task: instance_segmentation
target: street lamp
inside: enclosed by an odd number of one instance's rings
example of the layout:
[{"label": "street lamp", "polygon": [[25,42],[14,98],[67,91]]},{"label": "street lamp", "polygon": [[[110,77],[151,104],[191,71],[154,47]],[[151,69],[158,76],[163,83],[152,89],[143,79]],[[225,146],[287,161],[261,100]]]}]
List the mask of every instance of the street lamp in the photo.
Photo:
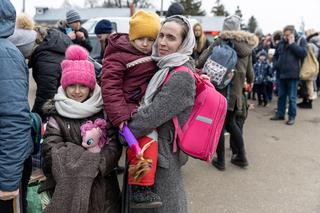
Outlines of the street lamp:
[{"label": "street lamp", "polygon": [[22,11],[24,14],[25,10],[25,0],[23,0],[23,4]]},{"label": "street lamp", "polygon": [[161,0],[161,7],[160,16],[163,16],[163,0]]}]

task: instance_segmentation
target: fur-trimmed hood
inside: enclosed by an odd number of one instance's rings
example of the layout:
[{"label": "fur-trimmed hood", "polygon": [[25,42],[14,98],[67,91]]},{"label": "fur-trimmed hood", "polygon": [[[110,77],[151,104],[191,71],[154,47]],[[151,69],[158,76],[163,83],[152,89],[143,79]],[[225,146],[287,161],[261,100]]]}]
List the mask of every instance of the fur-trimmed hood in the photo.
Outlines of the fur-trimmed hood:
[{"label": "fur-trimmed hood", "polygon": [[225,40],[229,40],[233,42],[234,46],[234,48],[236,51],[238,56],[241,57],[245,57],[251,54],[253,49],[257,46],[259,42],[257,36],[251,33],[243,31],[222,31],[220,35],[221,39]]}]

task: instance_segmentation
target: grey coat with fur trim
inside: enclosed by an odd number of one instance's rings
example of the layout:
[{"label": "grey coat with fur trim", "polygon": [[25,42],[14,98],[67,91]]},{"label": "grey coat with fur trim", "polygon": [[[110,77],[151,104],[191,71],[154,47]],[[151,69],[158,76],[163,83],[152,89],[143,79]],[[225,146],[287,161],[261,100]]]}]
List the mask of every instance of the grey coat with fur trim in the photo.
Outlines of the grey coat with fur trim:
[{"label": "grey coat with fur trim", "polygon": [[173,116],[177,116],[181,127],[186,122],[190,114],[194,104],[195,92],[195,79],[187,72],[180,71],[173,74],[170,79],[155,96],[153,102],[145,108],[144,108],[133,115],[132,120],[129,124],[129,127],[137,138],[149,133],[152,129],[157,128],[159,137],[158,140],[159,148],[158,161],[158,165],[156,173],[155,187],[155,191],[161,198],[163,203],[162,207],[156,209],[152,209],[140,210],[142,209],[133,210],[130,212],[149,213],[187,213],[187,205],[181,172],[181,166],[186,163],[186,155],[179,150],[175,153],[173,153],[174,128],[172,121]]},{"label": "grey coat with fur trim", "polygon": [[224,40],[229,40],[234,44],[234,48],[237,53],[238,59],[236,66],[236,71],[232,83],[231,89],[228,98],[228,110],[233,111],[237,110],[241,111],[243,106],[242,99],[242,93],[245,81],[250,84],[253,83],[254,78],[254,74],[252,66],[252,51],[258,44],[258,38],[254,34],[243,31],[223,31],[218,39],[207,49],[202,53],[199,59],[197,66],[199,68],[203,67],[213,48],[215,46],[219,44]]}]

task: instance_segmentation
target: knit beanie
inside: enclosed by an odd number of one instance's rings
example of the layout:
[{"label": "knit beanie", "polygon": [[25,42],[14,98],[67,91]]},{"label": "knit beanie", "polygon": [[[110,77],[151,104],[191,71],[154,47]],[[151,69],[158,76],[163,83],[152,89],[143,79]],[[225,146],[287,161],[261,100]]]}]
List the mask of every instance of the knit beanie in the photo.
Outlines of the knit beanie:
[{"label": "knit beanie", "polygon": [[105,34],[112,33],[112,24],[109,20],[103,19],[101,20],[96,24],[94,32],[96,33],[94,34]]},{"label": "knit beanie", "polygon": [[86,86],[93,90],[95,89],[96,81],[94,66],[92,62],[88,61],[88,54],[87,50],[82,47],[78,45],[72,45],[67,48],[65,55],[66,59],[62,61],[61,65],[62,69],[61,84],[64,90],[70,85],[75,84],[81,84]]},{"label": "knit beanie", "polygon": [[262,50],[258,52],[257,57],[263,56],[267,57],[268,53],[264,50]]},{"label": "knit beanie", "polygon": [[169,7],[167,13],[166,12],[166,17],[169,17],[175,15],[183,15],[184,11],[184,8],[182,4],[178,3],[172,3]]},{"label": "knit beanie", "polygon": [[76,10],[72,9],[70,10],[66,13],[66,20],[68,24],[75,23],[73,22],[77,22],[79,21],[80,23],[80,19],[81,19],[79,14]]},{"label": "knit beanie", "polygon": [[148,37],[155,39],[156,39],[158,34],[160,30],[160,19],[158,15],[156,13],[142,10],[138,10],[131,18],[129,24],[130,25],[129,30],[129,37],[130,41],[132,41],[139,38]]},{"label": "knit beanie", "polygon": [[226,17],[223,23],[223,26],[222,31],[236,31],[241,30],[240,24],[241,22],[241,18],[239,16],[235,15],[231,15],[231,16]]}]

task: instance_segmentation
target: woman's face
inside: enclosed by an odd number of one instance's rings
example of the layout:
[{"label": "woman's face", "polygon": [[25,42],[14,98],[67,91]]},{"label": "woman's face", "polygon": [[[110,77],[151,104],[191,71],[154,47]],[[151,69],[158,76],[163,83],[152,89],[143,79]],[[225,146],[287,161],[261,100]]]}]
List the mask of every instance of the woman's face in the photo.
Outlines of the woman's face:
[{"label": "woman's face", "polygon": [[66,89],[66,93],[67,97],[78,102],[84,102],[89,96],[90,92],[90,88],[84,85],[80,84],[71,84],[73,85],[69,85]]},{"label": "woman's face", "polygon": [[158,53],[160,57],[168,55],[177,52],[178,49],[182,43],[182,35],[183,29],[181,25],[175,22],[171,21],[172,22],[167,22],[163,25],[161,29],[157,40],[158,48]]},{"label": "woman's face", "polygon": [[202,35],[202,31],[200,26],[197,25],[194,29],[194,34],[196,38],[198,38]]}]

